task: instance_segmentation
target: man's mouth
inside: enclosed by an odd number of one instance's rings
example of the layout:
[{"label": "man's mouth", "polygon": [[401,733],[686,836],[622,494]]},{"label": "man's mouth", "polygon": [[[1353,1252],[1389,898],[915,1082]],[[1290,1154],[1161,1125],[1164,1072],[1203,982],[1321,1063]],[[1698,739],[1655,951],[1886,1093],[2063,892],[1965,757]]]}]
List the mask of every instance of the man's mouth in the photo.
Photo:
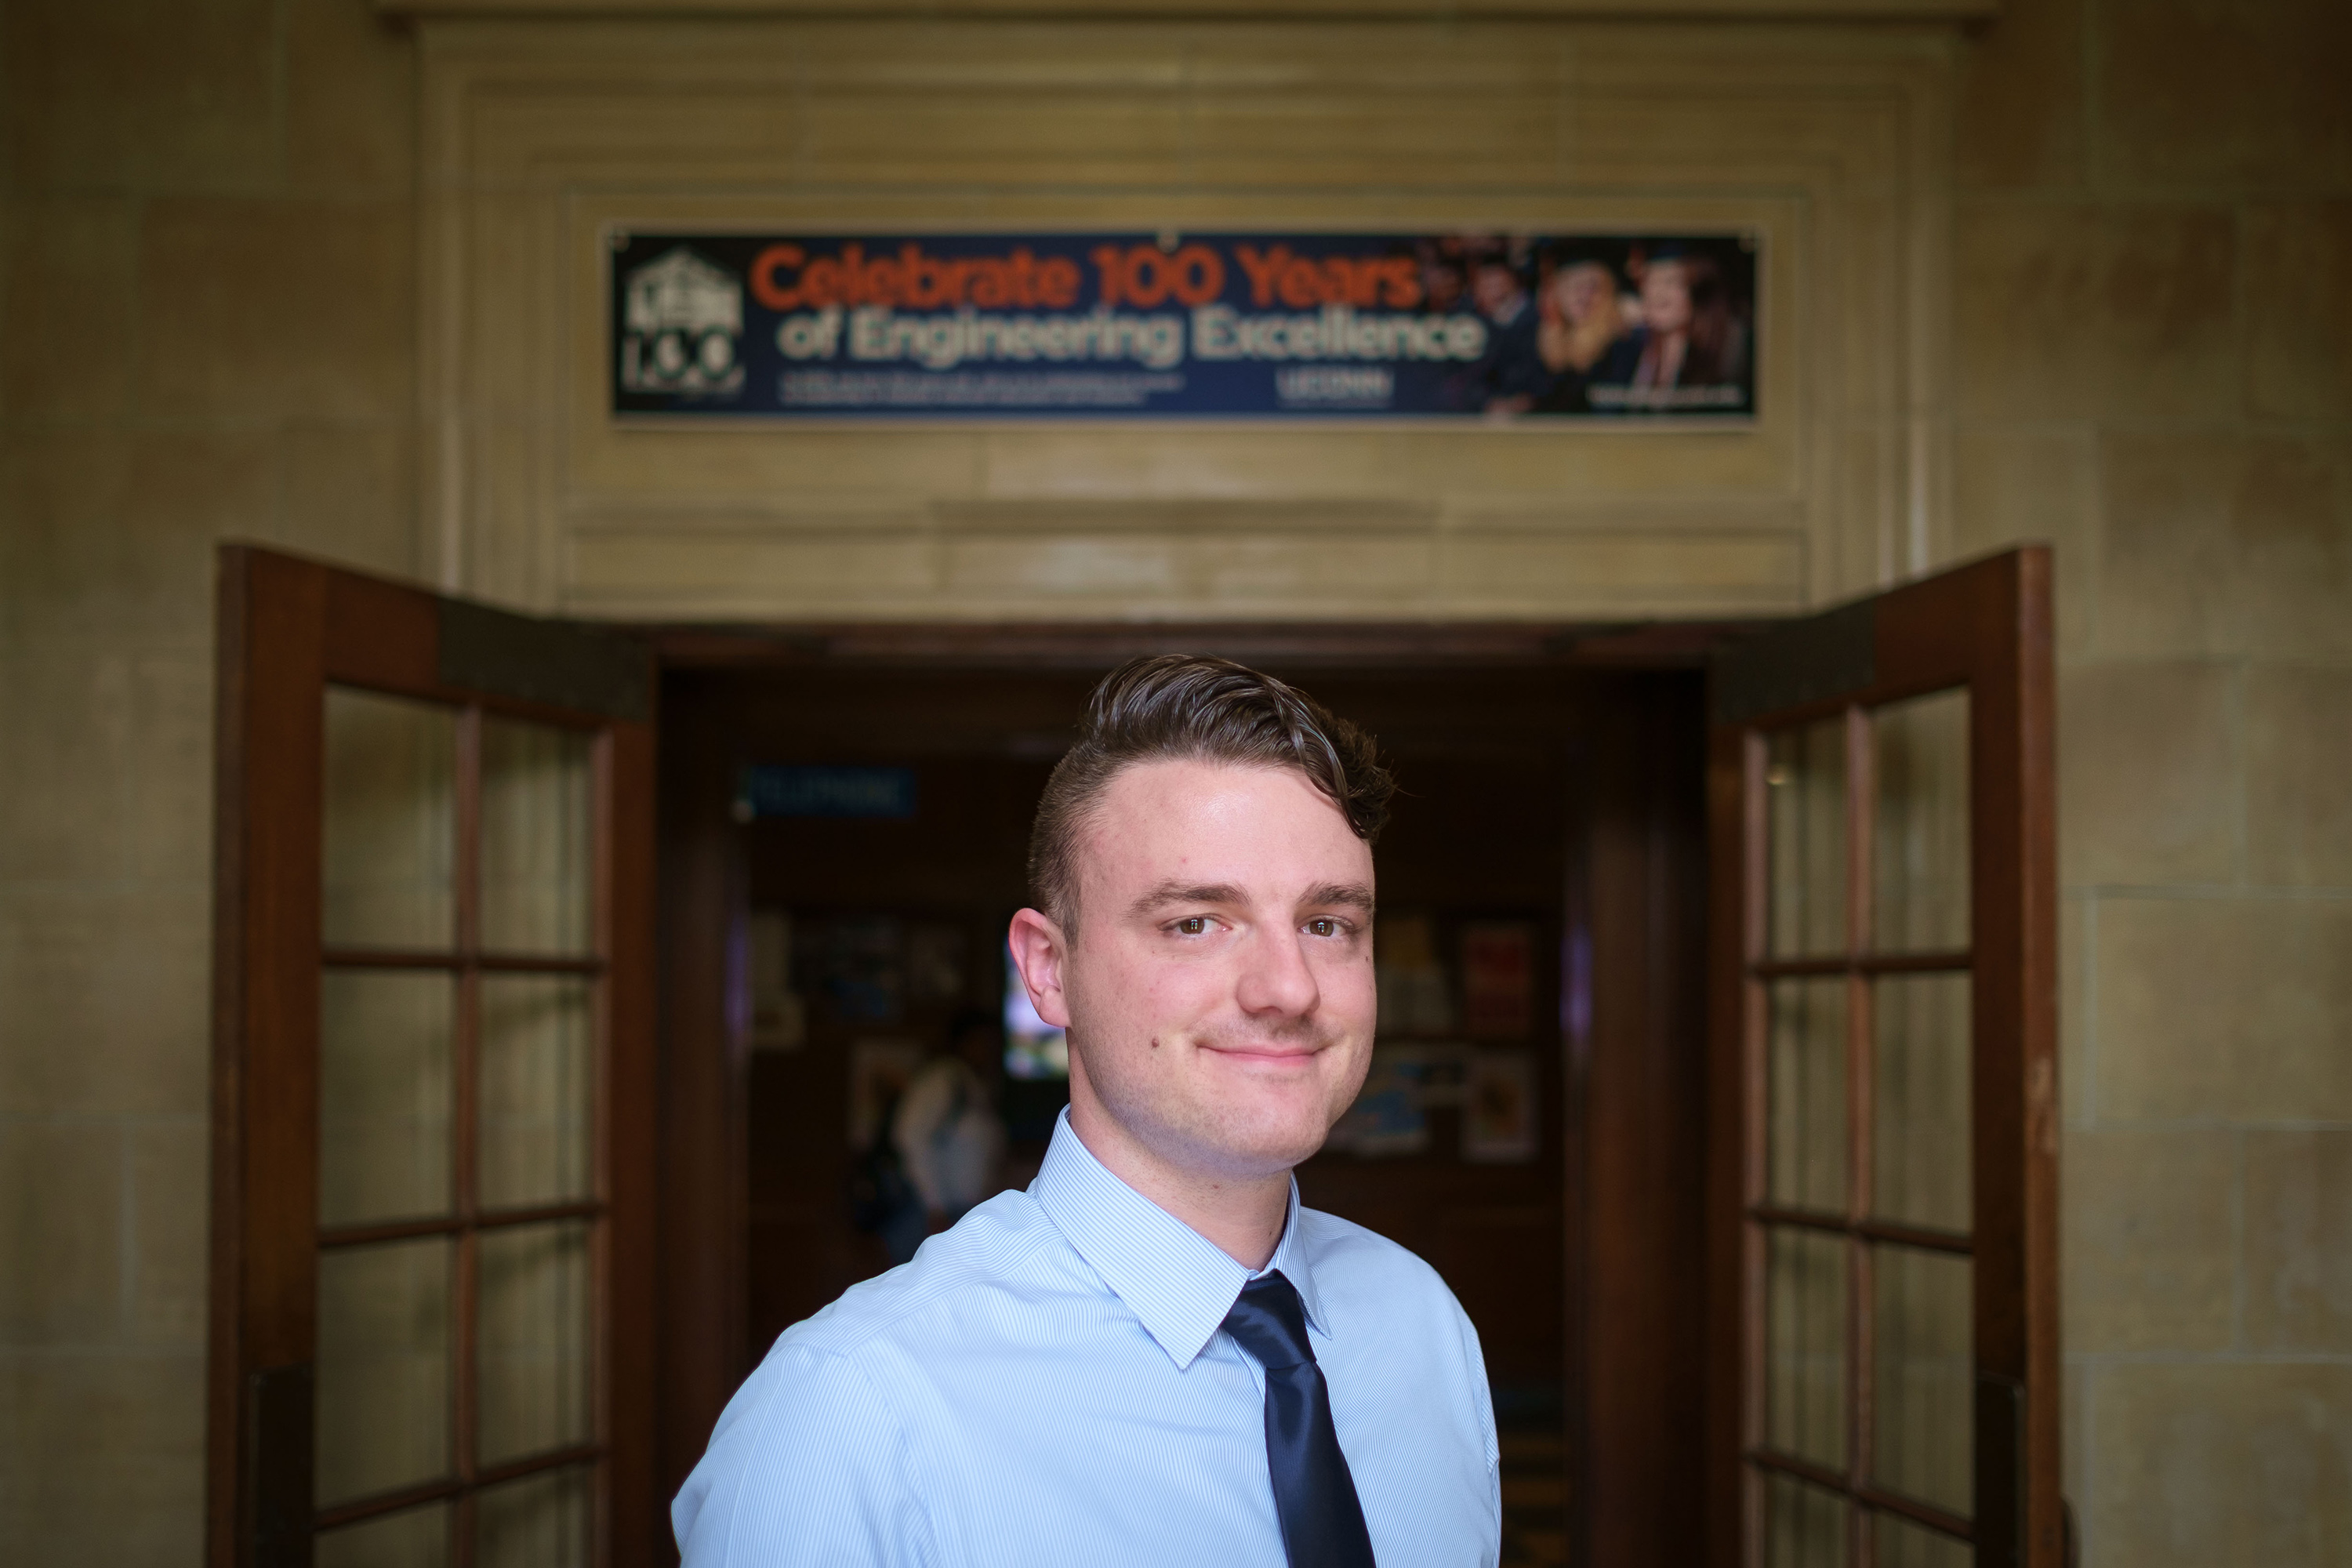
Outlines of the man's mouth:
[{"label": "man's mouth", "polygon": [[1307,1042],[1294,1044],[1276,1042],[1202,1042],[1200,1048],[1215,1054],[1238,1059],[1265,1061],[1302,1060],[1315,1056],[1327,1047],[1328,1042]]}]

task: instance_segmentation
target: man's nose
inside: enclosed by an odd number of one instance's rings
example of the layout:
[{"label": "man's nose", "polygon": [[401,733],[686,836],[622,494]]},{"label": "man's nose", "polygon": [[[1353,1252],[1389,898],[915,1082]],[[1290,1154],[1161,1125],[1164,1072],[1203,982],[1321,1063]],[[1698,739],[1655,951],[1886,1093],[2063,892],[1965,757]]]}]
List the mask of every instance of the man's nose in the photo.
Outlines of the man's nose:
[{"label": "man's nose", "polygon": [[1237,977],[1236,1002],[1244,1012],[1255,1016],[1297,1016],[1312,1012],[1319,1000],[1319,986],[1307,960],[1299,935],[1294,931],[1278,928],[1256,931],[1244,946],[1241,974]]}]

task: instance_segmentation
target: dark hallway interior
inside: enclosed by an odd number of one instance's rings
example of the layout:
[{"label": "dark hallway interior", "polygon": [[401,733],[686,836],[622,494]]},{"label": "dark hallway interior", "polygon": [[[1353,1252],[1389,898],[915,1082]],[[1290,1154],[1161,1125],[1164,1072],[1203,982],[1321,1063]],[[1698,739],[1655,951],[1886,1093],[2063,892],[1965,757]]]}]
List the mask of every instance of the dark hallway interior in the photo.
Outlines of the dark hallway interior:
[{"label": "dark hallway interior", "polygon": [[[1360,655],[1346,659],[1258,660],[1376,734],[1401,788],[1378,850],[1382,1030],[1367,1092],[1326,1151],[1297,1172],[1304,1201],[1364,1224],[1427,1258],[1453,1289],[1479,1331],[1505,1446],[1506,1562],[1566,1562],[1591,1530],[1593,1332],[1586,1285],[1592,1261],[1588,1134],[1594,1043],[1613,1017],[1695,1052],[1694,1020],[1646,1016],[1654,1000],[1612,994],[1638,973],[1595,970],[1612,941],[1671,963],[1675,910],[1691,935],[1697,806],[1692,765],[1700,717],[1696,671],[1596,669],[1553,662],[1403,664]],[[730,1032],[738,1077],[731,1310],[740,1377],[783,1329],[889,1264],[882,1241],[854,1225],[849,1185],[875,1116],[875,1074],[921,1057],[959,1016],[1003,1007],[1003,924],[1023,902],[1030,814],[1103,663],[775,662],[669,670],[664,695],[669,927],[724,935],[726,1005],[703,1020]],[[1002,1182],[1022,1186],[1035,1171],[1066,1083],[1002,1075],[994,1087],[1012,1135]],[[1652,1224],[1633,1250],[1676,1245],[1696,1169],[1642,1196],[1654,1215],[1614,1213],[1603,1232]],[[865,805],[771,787],[809,773],[880,788]],[[1629,812],[1647,818],[1654,852],[1613,873]],[[1670,1397],[1644,1424],[1669,1433],[1683,1416]],[[1625,1331],[1655,1339],[1673,1326],[1665,1317]]]}]

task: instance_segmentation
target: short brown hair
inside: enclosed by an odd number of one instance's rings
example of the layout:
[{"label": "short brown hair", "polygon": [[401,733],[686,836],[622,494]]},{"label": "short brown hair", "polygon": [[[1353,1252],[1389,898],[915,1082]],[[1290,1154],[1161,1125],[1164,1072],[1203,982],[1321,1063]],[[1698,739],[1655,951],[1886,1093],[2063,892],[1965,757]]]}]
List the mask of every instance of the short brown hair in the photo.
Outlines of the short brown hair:
[{"label": "short brown hair", "polygon": [[1373,843],[1384,821],[1394,784],[1370,735],[1288,684],[1227,658],[1187,655],[1158,655],[1131,659],[1101,680],[1089,698],[1077,743],[1057,763],[1038,804],[1029,852],[1029,881],[1035,904],[1073,935],[1076,915],[1076,844],[1096,803],[1118,773],[1135,763],[1165,761],[1201,761],[1296,770],[1330,799],[1360,838]]}]

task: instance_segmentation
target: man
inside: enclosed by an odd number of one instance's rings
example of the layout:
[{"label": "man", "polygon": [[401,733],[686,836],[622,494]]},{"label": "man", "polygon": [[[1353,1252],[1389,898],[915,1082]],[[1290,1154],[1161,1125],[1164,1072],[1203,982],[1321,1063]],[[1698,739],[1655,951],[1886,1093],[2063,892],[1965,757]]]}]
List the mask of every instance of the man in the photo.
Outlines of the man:
[{"label": "man", "polygon": [[1372,845],[1391,788],[1368,738],[1281,683],[1224,660],[1165,656],[1128,664],[1096,689],[1077,744],[1055,769],[1038,810],[1030,854],[1034,906],[1013,917],[1010,940],[1024,985],[1043,1018],[1069,1031],[1072,1098],[1034,1184],[984,1202],[900,1267],[786,1331],[730,1405],[673,1514],[687,1568],[817,1564],[1214,1564],[1276,1568],[1494,1564],[1499,1550],[1497,1452],[1477,1338],[1453,1297],[1426,1264],[1357,1226],[1300,1207],[1290,1171],[1318,1148],[1363,1081],[1374,1031]]},{"label": "man", "polygon": [[1541,358],[1538,344],[1538,316],[1518,271],[1503,254],[1483,257],[1473,274],[1472,286],[1475,301],[1489,324],[1486,351],[1472,370],[1478,387],[1479,405],[1489,416],[1507,417],[1528,412],[1551,385],[1553,378]]}]

